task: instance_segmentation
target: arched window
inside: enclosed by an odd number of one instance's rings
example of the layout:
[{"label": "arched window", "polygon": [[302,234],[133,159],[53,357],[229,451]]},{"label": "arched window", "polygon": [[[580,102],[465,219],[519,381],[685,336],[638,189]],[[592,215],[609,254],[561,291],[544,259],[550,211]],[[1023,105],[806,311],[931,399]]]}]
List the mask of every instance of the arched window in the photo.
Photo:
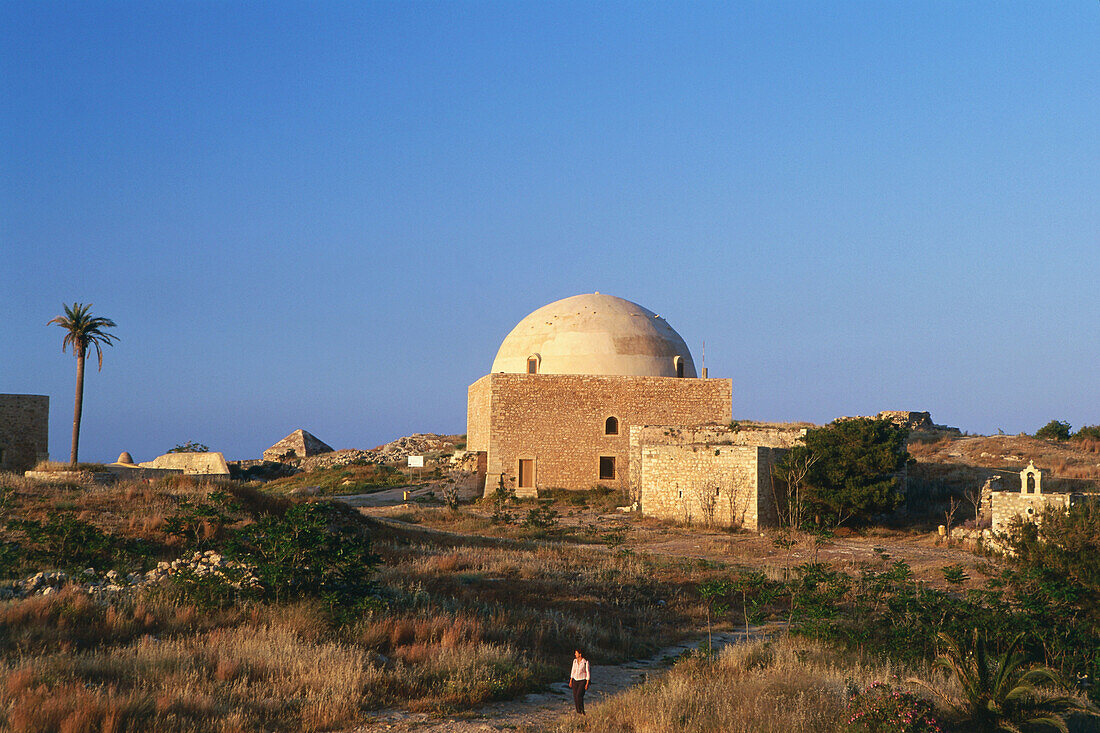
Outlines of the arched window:
[{"label": "arched window", "polygon": [[541,359],[538,354],[530,355],[527,360],[527,374],[538,374]]},{"label": "arched window", "polygon": [[1030,494],[1035,492],[1035,485],[1036,485],[1034,473],[1029,472],[1027,475],[1027,484],[1026,493]]},{"label": "arched window", "polygon": [[605,420],[605,435],[619,435],[619,427],[618,418],[611,416]]},{"label": "arched window", "polygon": [[684,362],[681,356],[674,357],[674,361],[676,373],[677,378],[684,378]]}]

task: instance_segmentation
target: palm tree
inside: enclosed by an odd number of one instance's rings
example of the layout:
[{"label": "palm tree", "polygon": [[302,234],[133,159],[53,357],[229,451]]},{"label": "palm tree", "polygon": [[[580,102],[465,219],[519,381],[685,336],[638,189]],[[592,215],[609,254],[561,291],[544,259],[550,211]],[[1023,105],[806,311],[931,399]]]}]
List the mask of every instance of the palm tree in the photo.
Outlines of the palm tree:
[{"label": "palm tree", "polygon": [[1007,731],[1014,733],[1036,728],[1050,728],[1069,733],[1064,714],[1074,711],[1091,713],[1090,707],[1071,697],[1040,690],[1045,685],[1059,685],[1059,679],[1052,669],[1026,664],[1026,655],[1019,650],[1024,634],[1018,634],[1000,658],[990,659],[984,638],[975,629],[972,644],[968,646],[943,633],[938,635],[945,651],[934,661],[934,668],[944,669],[955,679],[961,691],[960,695],[949,695],[918,680],[911,680],[929,689],[944,701],[950,708],[980,731]]},{"label": "palm tree", "polygon": [[92,304],[73,303],[72,307],[62,304],[66,315],[55,317],[47,325],[57,324],[67,331],[63,341],[63,352],[71,345],[77,361],[77,375],[71,453],[71,465],[75,467],[77,463],[79,436],[82,408],[85,360],[89,347],[94,347],[98,358],[98,366],[101,371],[103,358],[101,345],[111,345],[118,338],[103,329],[116,327],[115,323],[107,318],[91,316],[90,311]]}]

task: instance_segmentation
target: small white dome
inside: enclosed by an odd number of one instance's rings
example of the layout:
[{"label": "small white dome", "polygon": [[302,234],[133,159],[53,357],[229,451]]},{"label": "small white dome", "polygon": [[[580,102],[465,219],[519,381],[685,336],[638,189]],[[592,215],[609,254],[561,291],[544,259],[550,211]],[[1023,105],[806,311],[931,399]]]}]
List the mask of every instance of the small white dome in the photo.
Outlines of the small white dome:
[{"label": "small white dome", "polygon": [[554,302],[536,310],[517,324],[504,340],[493,363],[491,372],[528,373],[530,360],[538,374],[581,374],[627,376],[697,377],[696,369],[686,344],[664,319],[636,303],[612,296],[595,293],[575,296]]}]

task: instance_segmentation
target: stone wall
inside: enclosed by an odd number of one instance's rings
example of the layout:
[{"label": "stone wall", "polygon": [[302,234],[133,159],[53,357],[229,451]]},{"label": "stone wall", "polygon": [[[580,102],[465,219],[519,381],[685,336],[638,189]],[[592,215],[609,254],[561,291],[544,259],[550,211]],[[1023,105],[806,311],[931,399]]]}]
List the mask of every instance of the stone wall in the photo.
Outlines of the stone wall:
[{"label": "stone wall", "polygon": [[199,453],[187,452],[163,454],[150,462],[144,462],[137,465],[143,468],[180,470],[185,474],[207,476],[229,476],[229,469],[222,452],[205,452]]},{"label": "stone wall", "polygon": [[[627,488],[630,474],[630,428],[647,424],[673,424],[728,423],[731,417],[732,380],[664,377],[498,374],[487,375],[470,387],[468,407],[468,449],[487,451],[485,490],[494,491],[502,474],[510,486],[516,486],[520,459],[533,460],[535,488],[591,489],[595,486]],[[600,457],[615,459],[615,478],[600,479]],[[617,434],[605,435],[606,418],[615,417],[618,422]]]},{"label": "stone wall", "polygon": [[48,459],[48,439],[49,397],[41,395],[0,394],[0,470],[21,473],[31,469],[40,461]]},{"label": "stone wall", "polygon": [[722,424],[681,426],[673,425],[648,425],[631,427],[629,440],[630,462],[630,486],[634,492],[640,491],[641,481],[640,471],[642,446],[694,444],[733,446],[761,446],[773,448],[789,448],[802,440],[806,433],[806,428],[779,426],[742,426],[732,427],[728,423]]},{"label": "stone wall", "polygon": [[467,444],[466,449],[470,451],[488,451],[489,447],[490,425],[490,412],[492,389],[492,375],[486,375],[468,387],[467,426]]},{"label": "stone wall", "polygon": [[771,468],[787,449],[747,445],[718,445],[695,443],[688,444],[643,446],[640,464],[640,504],[643,515],[690,524],[709,526],[737,526],[753,530],[778,524]]},{"label": "stone wall", "polygon": [[991,528],[996,532],[1005,532],[1014,517],[1021,516],[1030,521],[1035,521],[1046,506],[1069,509],[1071,498],[1071,494],[1058,494],[1022,493],[1018,491],[994,491],[991,496],[992,512],[992,521]]}]

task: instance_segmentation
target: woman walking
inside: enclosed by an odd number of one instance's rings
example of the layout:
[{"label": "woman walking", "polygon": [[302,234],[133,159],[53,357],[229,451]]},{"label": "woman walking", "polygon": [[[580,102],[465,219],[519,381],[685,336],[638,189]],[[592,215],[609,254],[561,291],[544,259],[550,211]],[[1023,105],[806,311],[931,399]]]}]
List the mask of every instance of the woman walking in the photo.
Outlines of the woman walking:
[{"label": "woman walking", "polygon": [[576,649],[571,671],[569,685],[572,689],[575,706],[578,714],[585,715],[583,699],[590,680],[589,662],[584,656],[580,649]]}]

